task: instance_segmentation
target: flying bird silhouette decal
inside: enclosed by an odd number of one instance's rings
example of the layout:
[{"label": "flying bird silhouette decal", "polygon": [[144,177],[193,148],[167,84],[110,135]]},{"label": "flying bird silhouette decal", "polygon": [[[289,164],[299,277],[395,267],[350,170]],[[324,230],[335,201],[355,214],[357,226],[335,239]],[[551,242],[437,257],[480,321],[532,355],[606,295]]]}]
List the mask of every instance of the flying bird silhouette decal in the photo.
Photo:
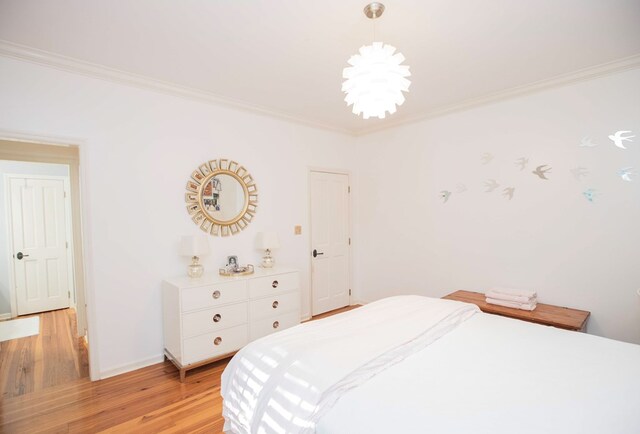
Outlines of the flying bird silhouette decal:
[{"label": "flying bird silhouette decal", "polygon": [[499,187],[499,184],[493,179],[488,179],[484,184],[487,189],[485,192],[492,192],[497,188]]},{"label": "flying bird silhouette decal", "polygon": [[528,164],[528,158],[523,157],[519,159],[514,163],[519,167],[521,171],[525,169]]},{"label": "flying bird silhouette decal", "polygon": [[579,146],[582,147],[593,147],[597,146],[597,144],[592,142],[592,139],[588,137],[584,137],[581,141]]},{"label": "flying bird silhouette decal", "polygon": [[628,168],[623,168],[618,171],[618,175],[625,181],[631,182],[632,181],[631,177],[634,173],[634,171],[632,167],[626,167]]},{"label": "flying bird silhouette decal", "polygon": [[503,196],[504,196],[510,200],[513,198],[515,187],[508,187],[503,190]]},{"label": "flying bird silhouette decal", "polygon": [[443,203],[446,203],[449,199],[451,195],[451,192],[446,190],[444,190],[440,192],[440,196],[442,200],[443,198]]},{"label": "flying bird silhouette decal", "polygon": [[551,171],[551,167],[548,167],[548,165],[541,165],[535,168],[537,169],[531,172],[536,175],[540,178],[544,180],[548,180],[548,178],[544,175],[547,173]]},{"label": "flying bird silhouette decal", "polygon": [[482,164],[485,165],[492,161],[494,157],[491,153],[485,152],[481,157]]},{"label": "flying bird silhouette decal", "polygon": [[581,167],[577,167],[573,169],[571,169],[571,172],[576,179],[579,180],[583,177],[585,177],[589,174],[589,170],[587,168]]},{"label": "flying bird silhouette decal", "polygon": [[589,188],[583,192],[584,197],[590,202],[594,202],[595,194],[596,191],[593,188]]},{"label": "flying bird silhouette decal", "polygon": [[624,146],[623,142],[627,141],[632,142],[631,138],[635,137],[635,135],[628,136],[624,136],[624,134],[631,133],[631,131],[618,131],[614,134],[607,137],[614,142],[615,146],[616,146],[622,149],[628,149]]}]

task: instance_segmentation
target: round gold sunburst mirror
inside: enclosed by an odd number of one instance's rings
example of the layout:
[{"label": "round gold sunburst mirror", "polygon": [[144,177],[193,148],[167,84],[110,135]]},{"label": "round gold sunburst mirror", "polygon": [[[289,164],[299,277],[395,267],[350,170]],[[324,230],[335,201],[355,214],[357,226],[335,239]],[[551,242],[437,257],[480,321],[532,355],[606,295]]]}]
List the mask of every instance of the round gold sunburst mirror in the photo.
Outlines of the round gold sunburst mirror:
[{"label": "round gold sunburst mirror", "polygon": [[256,211],[258,198],[256,185],[250,173],[236,162],[228,159],[219,159],[209,161],[201,165],[192,173],[191,178],[187,183],[185,199],[187,203],[187,210],[192,219],[202,230],[215,236],[225,236],[237,234],[250,223]]}]

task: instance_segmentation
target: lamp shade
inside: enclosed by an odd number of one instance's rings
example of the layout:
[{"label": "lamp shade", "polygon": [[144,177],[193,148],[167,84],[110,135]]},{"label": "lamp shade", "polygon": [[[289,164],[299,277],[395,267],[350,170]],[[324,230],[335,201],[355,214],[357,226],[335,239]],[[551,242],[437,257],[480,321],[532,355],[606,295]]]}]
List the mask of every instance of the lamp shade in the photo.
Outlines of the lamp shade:
[{"label": "lamp shade", "polygon": [[200,236],[182,236],[180,240],[179,250],[179,254],[183,256],[201,256],[205,255],[209,253],[209,247],[208,238]]},{"label": "lamp shade", "polygon": [[409,66],[402,65],[405,59],[401,53],[395,53],[396,48],[390,45],[386,45],[381,42],[375,42],[371,45],[361,47],[358,54],[351,57],[348,62],[351,66],[343,69],[343,78],[347,79],[342,83],[342,91],[346,93],[345,101],[349,105],[353,105],[353,113],[358,115],[362,112],[364,120],[372,117],[385,118],[386,111],[390,114],[396,113],[396,106],[402,105],[405,100],[403,92],[408,92],[411,83],[406,77],[410,77]]},{"label": "lamp shade", "polygon": [[280,247],[278,237],[276,232],[272,231],[266,232],[261,232],[257,234],[256,245],[258,249],[275,249]]}]

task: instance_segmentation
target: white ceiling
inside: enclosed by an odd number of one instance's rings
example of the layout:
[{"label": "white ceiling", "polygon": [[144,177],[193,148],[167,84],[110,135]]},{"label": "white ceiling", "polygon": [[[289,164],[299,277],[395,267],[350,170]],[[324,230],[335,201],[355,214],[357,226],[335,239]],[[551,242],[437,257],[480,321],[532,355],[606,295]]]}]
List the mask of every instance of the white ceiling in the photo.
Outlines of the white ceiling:
[{"label": "white ceiling", "polygon": [[368,0],[283,1],[267,0],[141,0],[130,1],[83,0],[0,0],[0,39],[141,75],[214,93],[219,96],[335,128],[357,133],[428,114],[444,108],[513,88],[640,53],[640,0],[386,0],[387,10],[377,24],[377,39],[396,46],[405,56],[412,73],[412,85],[405,104],[392,116],[384,120],[363,120],[352,114],[343,101],[341,74],[348,58],[362,45],[372,42],[372,24],[361,11]]}]

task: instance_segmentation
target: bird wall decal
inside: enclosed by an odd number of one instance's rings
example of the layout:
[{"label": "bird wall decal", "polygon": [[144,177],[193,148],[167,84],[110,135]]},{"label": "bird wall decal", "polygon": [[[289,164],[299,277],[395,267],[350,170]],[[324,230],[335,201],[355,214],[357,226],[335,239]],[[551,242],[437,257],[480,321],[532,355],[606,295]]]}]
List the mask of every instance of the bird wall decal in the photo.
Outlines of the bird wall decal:
[{"label": "bird wall decal", "polygon": [[589,174],[589,170],[587,168],[581,167],[577,167],[575,168],[570,170],[574,177],[578,180],[579,180],[583,177],[585,177]]},{"label": "bird wall decal", "polygon": [[503,196],[504,196],[510,200],[513,198],[515,187],[508,187],[504,189],[503,190]]},{"label": "bird wall decal", "polygon": [[461,183],[456,185],[456,192],[459,193],[463,193],[467,191],[468,190],[466,185]]},{"label": "bird wall decal", "polygon": [[525,169],[528,164],[529,159],[524,157],[517,159],[515,163],[519,167],[521,171]]},{"label": "bird wall decal", "polygon": [[594,201],[596,194],[596,190],[592,188],[587,188],[583,193],[584,197],[590,202],[594,202]]},{"label": "bird wall decal", "polygon": [[607,137],[614,142],[615,146],[622,149],[628,149],[624,146],[623,142],[627,141],[632,142],[632,138],[636,136],[634,135],[628,136],[624,136],[624,134],[631,133],[631,131],[618,131],[614,134]]},{"label": "bird wall decal", "polygon": [[444,190],[440,192],[440,196],[442,200],[443,198],[443,203],[446,203],[449,199],[452,193],[450,191]]},{"label": "bird wall decal", "polygon": [[494,157],[491,153],[487,152],[485,152],[481,157],[482,164],[485,165],[492,161]]},{"label": "bird wall decal", "polygon": [[540,179],[547,180],[549,179],[545,176],[545,174],[550,172],[552,168],[547,165],[541,165],[536,167],[536,170],[532,171],[533,174],[537,175]]},{"label": "bird wall decal", "polygon": [[631,176],[635,173],[633,169],[633,167],[628,167],[618,170],[618,175],[625,181],[631,182],[632,181]]},{"label": "bird wall decal", "polygon": [[492,192],[499,187],[499,185],[496,180],[492,179],[488,179],[484,184],[487,189],[486,188],[485,192]]},{"label": "bird wall decal", "polygon": [[593,147],[597,146],[597,144],[592,142],[592,139],[589,137],[583,137],[581,141],[579,146],[582,147]]}]

